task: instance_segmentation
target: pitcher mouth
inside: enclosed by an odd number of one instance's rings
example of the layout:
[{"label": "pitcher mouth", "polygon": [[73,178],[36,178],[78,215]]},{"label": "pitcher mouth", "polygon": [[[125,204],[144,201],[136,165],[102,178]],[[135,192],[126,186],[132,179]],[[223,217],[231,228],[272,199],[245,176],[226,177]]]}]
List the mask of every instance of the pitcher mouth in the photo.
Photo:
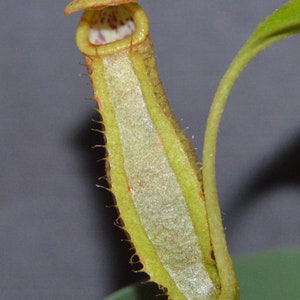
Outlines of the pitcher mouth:
[{"label": "pitcher mouth", "polygon": [[91,44],[97,46],[115,42],[126,38],[131,36],[135,31],[135,26],[131,12],[122,6],[113,6],[111,7],[107,7],[99,11],[95,12],[93,18],[93,22],[90,27],[89,40]]},{"label": "pitcher mouth", "polygon": [[139,5],[130,3],[113,6],[106,6],[101,8],[89,9],[85,10],[77,29],[76,36],[76,42],[81,52],[87,55],[96,56],[107,55],[121,51],[136,45],[142,42],[147,38],[149,31],[148,19],[142,8]]}]

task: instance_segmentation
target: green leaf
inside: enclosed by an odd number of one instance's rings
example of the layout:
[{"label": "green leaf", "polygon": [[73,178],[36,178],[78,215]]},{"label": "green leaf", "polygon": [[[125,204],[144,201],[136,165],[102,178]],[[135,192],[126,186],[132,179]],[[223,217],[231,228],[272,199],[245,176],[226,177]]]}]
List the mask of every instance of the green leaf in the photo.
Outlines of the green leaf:
[{"label": "green leaf", "polygon": [[148,283],[131,285],[121,289],[119,291],[115,292],[103,300],[155,300],[157,299],[166,300],[167,296],[159,296],[158,298],[159,291],[158,287],[155,283],[151,282]]},{"label": "green leaf", "polygon": [[294,248],[296,249],[291,249],[253,254],[234,259],[234,264],[239,282],[241,299],[245,300],[260,299],[269,299],[276,300],[289,299],[287,300],[299,299],[300,291],[300,281],[299,277],[300,259],[300,248]]},{"label": "green leaf", "polygon": [[206,206],[212,241],[223,289],[230,291],[230,286],[234,276],[232,268],[230,266],[230,259],[226,252],[222,250],[226,248],[226,243],[221,222],[216,183],[215,168],[217,137],[220,123],[222,116],[228,97],[233,86],[240,74],[250,61],[259,53],[276,42],[300,32],[300,0],[295,0],[289,2],[276,11],[262,23],[259,25],[250,38],[239,52],[229,67],[221,81],[215,95],[208,118],[205,136],[203,154],[203,182],[206,202]]},{"label": "green leaf", "polygon": [[[299,272],[300,264],[300,248],[291,249],[253,254],[240,257],[233,259],[234,265],[237,273],[240,289],[241,299],[245,300],[262,299],[280,300],[285,299],[291,300],[299,298],[300,290]],[[157,287],[154,283],[143,285],[133,285],[120,290],[114,293],[104,300],[157,300]]]}]

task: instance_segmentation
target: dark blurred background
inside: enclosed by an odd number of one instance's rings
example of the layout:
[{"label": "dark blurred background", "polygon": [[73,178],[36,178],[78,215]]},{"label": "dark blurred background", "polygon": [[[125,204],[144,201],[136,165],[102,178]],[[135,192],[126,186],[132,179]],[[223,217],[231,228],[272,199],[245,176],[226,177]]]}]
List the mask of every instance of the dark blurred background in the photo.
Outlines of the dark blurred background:
[{"label": "dark blurred background", "polygon": [[[101,138],[90,129],[97,126],[91,119],[97,119],[96,103],[84,99],[93,96],[82,58],[73,40],[80,13],[67,17],[62,14],[67,1],[0,1],[0,107],[0,155],[0,299],[101,299],[120,287],[140,279],[141,275],[131,274],[128,262],[130,255],[128,244],[119,241],[125,237],[113,224],[116,217],[115,210],[106,207],[112,204],[110,196],[105,190],[96,187],[97,179],[102,173],[102,165],[95,162],[102,156],[101,151],[90,148]],[[241,76],[230,97],[221,126],[217,159],[217,178],[222,211],[230,252],[234,256],[265,250],[292,247],[300,244],[300,122],[299,118],[300,36],[295,36],[266,51],[254,60]],[[286,1],[281,0],[263,1],[197,1],[153,1],[141,0],[141,4],[149,15],[152,38],[155,44],[161,77],[175,114],[201,156],[205,125],[212,99],[218,83],[232,59],[259,22]]]}]

